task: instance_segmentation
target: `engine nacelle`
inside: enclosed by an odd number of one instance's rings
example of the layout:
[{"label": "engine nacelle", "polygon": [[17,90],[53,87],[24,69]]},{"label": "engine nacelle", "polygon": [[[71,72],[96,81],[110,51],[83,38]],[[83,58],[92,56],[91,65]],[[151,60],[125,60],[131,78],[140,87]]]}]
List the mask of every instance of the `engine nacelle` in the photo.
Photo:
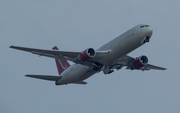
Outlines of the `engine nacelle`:
[{"label": "engine nacelle", "polygon": [[144,56],[137,57],[134,62],[133,65],[133,66],[135,69],[139,69],[144,66],[148,63],[148,58],[147,57],[143,55]]},{"label": "engine nacelle", "polygon": [[89,48],[85,50],[80,54],[80,58],[82,61],[86,61],[94,57],[95,57],[96,53],[94,49],[93,48]]}]

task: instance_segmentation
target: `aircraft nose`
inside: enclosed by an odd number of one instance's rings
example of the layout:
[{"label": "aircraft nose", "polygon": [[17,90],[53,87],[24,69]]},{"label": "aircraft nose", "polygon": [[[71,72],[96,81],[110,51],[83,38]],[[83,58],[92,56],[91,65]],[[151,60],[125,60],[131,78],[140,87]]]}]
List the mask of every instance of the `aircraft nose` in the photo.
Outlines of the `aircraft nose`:
[{"label": "aircraft nose", "polygon": [[151,27],[148,27],[147,30],[147,34],[150,38],[152,35],[153,31]]}]

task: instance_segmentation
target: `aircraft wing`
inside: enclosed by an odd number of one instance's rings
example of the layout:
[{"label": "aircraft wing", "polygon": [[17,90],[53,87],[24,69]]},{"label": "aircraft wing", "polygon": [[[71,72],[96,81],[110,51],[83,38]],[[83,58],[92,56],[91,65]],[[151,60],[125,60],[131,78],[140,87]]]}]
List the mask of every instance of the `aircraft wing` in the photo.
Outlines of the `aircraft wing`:
[{"label": "aircraft wing", "polygon": [[65,51],[51,50],[38,49],[30,48],[22,47],[14,46],[10,46],[10,48],[16,49],[24,51],[30,52],[34,54],[40,55],[41,56],[45,56],[55,58],[66,59],[71,61],[71,60],[75,58],[80,54],[82,53],[80,52],[71,52]]},{"label": "aircraft wing", "polygon": [[[67,51],[51,50],[38,49],[22,47],[14,46],[10,46],[10,48],[16,49],[24,51],[30,52],[34,54],[36,54],[40,56],[44,56],[58,59],[63,59],[67,60],[84,65],[88,66],[92,66],[96,65],[96,61],[97,63],[104,55],[108,53],[107,51],[96,51],[96,56],[93,58],[87,61],[83,61],[77,60],[81,54],[83,52],[73,52]],[[126,70],[127,69],[133,69],[132,66],[133,68],[133,63],[135,59],[127,55],[125,55],[109,65],[111,68],[112,69],[119,69],[123,67],[123,66],[127,66]],[[146,65],[139,69],[137,70],[148,70],[152,69],[161,70],[165,70],[166,68],[161,67],[149,64]]]},{"label": "aircraft wing", "polygon": [[[112,66],[112,69],[118,69],[119,67],[122,68],[123,66],[127,66],[126,70],[127,69],[135,69],[133,67],[133,63],[135,59],[127,55],[124,56],[120,58],[121,59],[116,60]],[[166,70],[166,68],[161,67],[149,64],[147,64],[141,68],[137,69],[134,70],[143,70],[141,71],[153,69],[158,70]]]},{"label": "aircraft wing", "polygon": [[73,52],[67,51],[51,50],[38,49],[32,48],[22,47],[14,46],[10,46],[10,48],[16,49],[28,52],[31,52],[32,54],[36,54],[40,56],[44,56],[58,59],[62,59],[71,61],[75,63],[77,63],[88,66],[93,66],[95,65],[94,62],[98,62],[98,60],[102,58],[101,56],[108,53],[106,52],[108,51],[96,51],[96,56],[93,58],[87,61],[81,61],[78,59],[82,52]]},{"label": "aircraft wing", "polygon": [[166,70],[166,68],[161,67],[149,64],[148,63],[145,67],[144,65],[145,68],[150,69],[162,70]]}]

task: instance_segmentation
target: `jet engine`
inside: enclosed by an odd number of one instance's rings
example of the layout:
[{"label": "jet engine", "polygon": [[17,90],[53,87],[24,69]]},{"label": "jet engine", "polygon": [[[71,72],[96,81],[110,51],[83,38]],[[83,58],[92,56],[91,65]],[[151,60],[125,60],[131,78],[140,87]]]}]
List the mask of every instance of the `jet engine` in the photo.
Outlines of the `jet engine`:
[{"label": "jet engine", "polygon": [[82,61],[86,61],[94,57],[95,57],[96,53],[94,49],[93,48],[89,48],[85,50],[80,54],[80,58]]},{"label": "jet engine", "polygon": [[148,63],[148,58],[147,57],[143,55],[144,56],[137,57],[133,63],[133,67],[136,69],[139,69],[144,66]]}]

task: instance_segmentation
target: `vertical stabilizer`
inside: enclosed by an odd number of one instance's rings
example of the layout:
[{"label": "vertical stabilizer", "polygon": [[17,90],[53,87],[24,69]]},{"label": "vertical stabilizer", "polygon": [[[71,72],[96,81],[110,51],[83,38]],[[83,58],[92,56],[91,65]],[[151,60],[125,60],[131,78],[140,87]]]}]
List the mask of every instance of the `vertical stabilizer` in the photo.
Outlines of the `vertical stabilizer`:
[{"label": "vertical stabilizer", "polygon": [[[55,59],[55,60],[57,67],[59,75],[70,66],[70,65],[67,60]],[[59,50],[56,46],[51,49],[55,50]]]}]

